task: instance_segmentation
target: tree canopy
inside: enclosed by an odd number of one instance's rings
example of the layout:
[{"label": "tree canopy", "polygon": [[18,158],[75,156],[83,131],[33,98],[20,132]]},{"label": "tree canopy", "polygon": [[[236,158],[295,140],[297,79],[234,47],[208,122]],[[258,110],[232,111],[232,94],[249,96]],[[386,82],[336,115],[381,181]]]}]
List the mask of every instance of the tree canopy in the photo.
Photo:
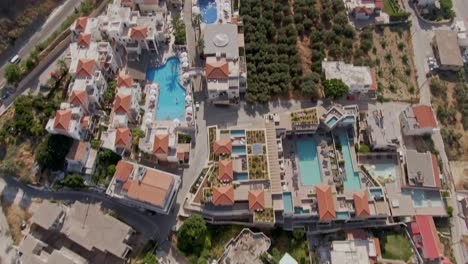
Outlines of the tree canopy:
[{"label": "tree canopy", "polygon": [[338,79],[332,79],[328,80],[324,80],[323,84],[325,96],[330,98],[337,99],[341,98],[342,97],[346,94],[348,93],[348,86],[342,81]]},{"label": "tree canopy", "polygon": [[177,234],[177,247],[183,252],[187,254],[197,253],[201,252],[204,245],[207,233],[207,228],[206,224],[204,220],[200,215],[196,214],[192,214],[183,224],[179,230]]},{"label": "tree canopy", "polygon": [[8,83],[15,83],[20,80],[21,76],[21,70],[18,64],[8,64],[5,69],[4,74],[4,76]]},{"label": "tree canopy", "polygon": [[58,170],[63,168],[66,156],[73,142],[72,139],[62,135],[47,135],[46,141],[45,139],[38,147],[36,154],[36,159],[39,165],[40,165],[44,168],[54,170]]}]

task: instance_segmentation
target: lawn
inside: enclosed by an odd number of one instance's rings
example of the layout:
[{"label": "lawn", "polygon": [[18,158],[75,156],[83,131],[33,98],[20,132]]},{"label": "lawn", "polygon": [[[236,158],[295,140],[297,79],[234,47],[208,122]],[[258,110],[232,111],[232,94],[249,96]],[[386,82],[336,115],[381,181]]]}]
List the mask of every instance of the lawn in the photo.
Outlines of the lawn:
[{"label": "lawn", "polygon": [[384,4],[383,11],[384,12],[391,16],[397,14],[400,8],[399,9],[398,3],[395,3],[395,0],[384,0]]},{"label": "lawn", "polygon": [[209,234],[211,238],[211,244],[210,255],[215,259],[219,259],[224,252],[224,246],[228,243],[230,239],[235,238],[240,232],[243,228],[242,226],[234,225],[226,225],[220,226],[208,225]]},{"label": "lawn", "polygon": [[383,232],[379,233],[379,237],[381,246],[382,256],[383,258],[403,260],[406,261],[413,255],[410,243],[404,235],[399,233],[389,232]]}]

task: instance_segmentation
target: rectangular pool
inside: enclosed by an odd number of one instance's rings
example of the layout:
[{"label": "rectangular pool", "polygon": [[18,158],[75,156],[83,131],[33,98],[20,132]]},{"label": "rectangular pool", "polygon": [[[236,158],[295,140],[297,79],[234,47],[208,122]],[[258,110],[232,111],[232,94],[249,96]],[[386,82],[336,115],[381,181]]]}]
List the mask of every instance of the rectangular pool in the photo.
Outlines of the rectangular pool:
[{"label": "rectangular pool", "polygon": [[232,149],[232,153],[236,155],[242,155],[246,153],[246,147],[243,145],[236,145],[238,146],[233,146]]},{"label": "rectangular pool", "polygon": [[332,127],[336,122],[338,120],[336,116],[334,116],[331,118],[326,122],[327,126]]},{"label": "rectangular pool", "polygon": [[371,188],[373,189],[369,189],[369,193],[372,198],[376,196],[382,197],[383,196],[383,192],[382,189],[378,188]]},{"label": "rectangular pool", "polygon": [[402,189],[402,194],[411,196],[413,202],[414,208],[418,208],[443,207],[444,205],[439,191],[435,190],[410,189]]},{"label": "rectangular pool", "polygon": [[310,210],[308,209],[304,209],[300,207],[295,207],[294,209],[294,213],[297,214],[310,214]]},{"label": "rectangular pool", "polygon": [[292,213],[294,212],[293,207],[293,203],[292,196],[291,192],[284,192],[283,195],[283,201],[284,209],[284,213]]},{"label": "rectangular pool", "polygon": [[231,130],[230,132],[231,136],[236,137],[245,137],[245,130]]},{"label": "rectangular pool", "polygon": [[359,174],[356,170],[355,172],[352,161],[351,150],[350,150],[348,137],[346,134],[342,134],[340,135],[339,136],[339,140],[342,147],[343,157],[345,161],[345,169],[346,177],[344,180],[344,188],[348,190],[357,190],[361,189],[361,186]]},{"label": "rectangular pool", "polygon": [[296,145],[298,154],[299,162],[299,172],[302,184],[305,185],[314,185],[321,184],[322,182],[321,172],[316,143],[313,139],[301,139],[296,141]]},{"label": "rectangular pool", "polygon": [[336,218],[339,219],[349,219],[350,217],[350,216],[349,212],[336,212]]},{"label": "rectangular pool", "polygon": [[248,174],[247,172],[243,172],[239,173],[234,172],[233,177],[234,175],[234,180],[237,181],[245,181],[249,179]]}]

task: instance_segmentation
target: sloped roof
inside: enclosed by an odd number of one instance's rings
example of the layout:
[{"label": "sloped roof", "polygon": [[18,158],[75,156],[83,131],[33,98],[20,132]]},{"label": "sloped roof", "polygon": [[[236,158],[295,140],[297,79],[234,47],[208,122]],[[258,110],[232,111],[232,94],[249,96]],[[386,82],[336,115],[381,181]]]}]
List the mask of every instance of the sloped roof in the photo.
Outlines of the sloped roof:
[{"label": "sloped roof", "polygon": [[355,192],[353,196],[354,200],[355,207],[356,211],[356,216],[368,216],[370,215],[370,211],[368,201],[368,196],[366,191],[362,191],[360,192]]},{"label": "sloped roof", "polygon": [[77,19],[75,23],[75,29],[77,30],[84,31],[86,27],[88,19],[87,17],[81,17],[77,18]]},{"label": "sloped roof", "polygon": [[234,204],[234,189],[232,185],[229,185],[225,186],[213,187],[213,191],[212,202],[215,205],[230,205]]},{"label": "sloped roof", "polygon": [[249,208],[251,210],[261,210],[265,208],[265,198],[264,191],[262,190],[250,190],[248,194]]},{"label": "sloped roof", "polygon": [[160,135],[155,135],[153,146],[153,153],[156,154],[167,154],[168,152],[169,139],[169,135],[167,134],[164,134]]},{"label": "sloped roof", "polygon": [[87,92],[84,90],[74,90],[73,92],[72,90],[70,97],[69,102],[71,105],[75,105],[86,106],[86,104]]},{"label": "sloped roof", "polygon": [[128,128],[118,128],[116,131],[115,142],[115,146],[118,147],[126,147],[128,144],[130,140],[130,129]]},{"label": "sloped roof", "polygon": [[90,123],[91,118],[89,117],[91,116],[85,116],[81,119],[80,126],[82,128],[88,128]]},{"label": "sloped roof", "polygon": [[113,109],[115,113],[128,113],[131,103],[131,95],[118,94],[115,96],[114,105],[114,109]]},{"label": "sloped roof", "polygon": [[133,26],[135,27],[131,27],[129,32],[131,40],[132,39],[145,39],[147,36],[148,28],[144,26]]},{"label": "sloped roof", "polygon": [[336,212],[335,212],[333,196],[331,188],[329,185],[317,185],[315,188],[317,196],[319,212],[320,220],[327,220],[336,218]]},{"label": "sloped roof", "polygon": [[220,181],[231,181],[234,179],[233,176],[233,164],[232,160],[220,160],[218,166],[219,164],[218,171],[218,177]]},{"label": "sloped roof", "polygon": [[87,149],[89,142],[83,141],[74,140],[74,141],[66,157],[67,160],[82,161],[87,151]]},{"label": "sloped roof", "polygon": [[121,181],[127,181],[133,169],[133,164],[130,163],[123,160],[120,160],[117,164],[116,169],[114,175],[115,178]]},{"label": "sloped roof", "polygon": [[227,62],[219,62],[221,63],[215,62],[217,63],[207,63],[205,69],[206,77],[209,79],[228,79],[229,77],[229,66]]},{"label": "sloped roof", "polygon": [[119,74],[117,78],[117,87],[124,87],[128,88],[132,86],[133,82],[133,80],[132,76],[128,75],[121,75]]},{"label": "sloped roof", "polygon": [[77,42],[78,46],[83,47],[89,47],[89,46],[91,43],[91,34],[87,33],[80,33],[78,37]]},{"label": "sloped roof", "polygon": [[222,139],[214,142],[214,146],[213,149],[215,154],[219,154],[230,153],[232,152],[232,143],[230,139]]},{"label": "sloped roof", "polygon": [[70,124],[72,113],[73,112],[69,109],[64,109],[66,110],[58,110],[56,113],[54,124],[54,129],[67,130],[68,130]]},{"label": "sloped roof", "polygon": [[413,106],[413,111],[420,128],[425,128],[429,127],[433,128],[437,128],[437,124],[431,107],[426,105],[419,105],[417,106]]},{"label": "sloped roof", "polygon": [[354,11],[357,13],[365,13],[367,15],[371,15],[372,13],[372,9],[362,6],[357,6],[359,7],[355,7]]},{"label": "sloped roof", "polygon": [[439,258],[444,255],[441,249],[441,244],[432,216],[426,215],[417,215],[415,217],[416,223],[411,225],[413,234],[421,236],[422,243],[423,255],[424,258],[432,259]]},{"label": "sloped roof", "polygon": [[147,168],[145,175],[141,181],[133,180],[128,190],[128,196],[135,199],[147,202],[160,207],[164,207],[165,199],[169,191],[174,179],[170,174],[157,170]]},{"label": "sloped roof", "polygon": [[95,60],[91,59],[80,59],[78,63],[76,74],[77,77],[88,77],[92,76],[95,64],[96,63]]}]

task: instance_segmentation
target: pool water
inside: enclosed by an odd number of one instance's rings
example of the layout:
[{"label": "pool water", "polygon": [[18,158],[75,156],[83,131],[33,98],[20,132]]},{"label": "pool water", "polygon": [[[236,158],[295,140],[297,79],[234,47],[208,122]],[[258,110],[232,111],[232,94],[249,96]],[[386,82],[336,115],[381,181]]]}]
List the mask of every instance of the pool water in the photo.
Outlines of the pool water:
[{"label": "pool water", "polygon": [[232,153],[235,154],[239,155],[247,153],[246,152],[246,147],[242,145],[238,146],[233,146],[232,149]]},{"label": "pool water", "polygon": [[327,126],[332,127],[336,122],[338,120],[337,117],[334,116],[331,118],[326,122]]},{"label": "pool water", "polygon": [[443,202],[440,194],[439,191],[428,190],[416,189],[402,189],[402,194],[406,195],[410,195],[412,199],[414,207],[417,208],[440,207],[444,207]]},{"label": "pool water", "polygon": [[343,120],[343,122],[354,122],[355,121],[355,117],[353,116],[346,116]]},{"label": "pool water", "polygon": [[360,180],[359,173],[355,171],[353,166],[350,147],[349,146],[349,142],[348,137],[346,134],[342,134],[339,136],[339,140],[342,147],[343,157],[345,161],[345,169],[346,177],[344,180],[344,188],[347,190],[357,190],[361,189],[361,185]]},{"label": "pool water", "polygon": [[284,213],[293,213],[293,203],[292,196],[291,192],[285,192],[284,194],[283,192],[283,197]]},{"label": "pool water", "polygon": [[231,136],[236,137],[245,137],[245,130],[232,130],[230,131],[231,135]]},{"label": "pool water", "polygon": [[185,89],[179,82],[179,70],[180,62],[178,58],[172,57],[167,60],[166,64],[157,68],[148,69],[147,74],[147,79],[151,81],[156,81],[160,87],[160,91],[158,97],[157,109],[155,115],[155,120],[170,120],[179,119],[180,121],[184,120],[185,104]]},{"label": "pool water", "polygon": [[374,189],[369,189],[369,193],[372,198],[375,196],[379,196],[381,197],[383,196],[383,192],[382,189],[376,188],[372,188]]},{"label": "pool water", "polygon": [[304,209],[300,207],[295,207],[294,210],[294,214],[310,214],[310,210],[308,209]]},{"label": "pool water", "polygon": [[394,180],[396,177],[396,165],[393,163],[378,163],[374,164],[366,164],[364,165],[371,175],[376,178],[382,177],[385,178],[389,178]]},{"label": "pool water", "polygon": [[239,173],[234,173],[234,180],[237,181],[244,181],[249,179],[248,174],[247,172],[243,172]]},{"label": "pool water", "polygon": [[202,22],[206,24],[212,24],[216,22],[217,18],[217,10],[216,1],[214,0],[199,0],[199,6],[202,17]]},{"label": "pool water", "polygon": [[350,216],[349,212],[336,212],[336,218],[339,219],[346,219],[350,218]]},{"label": "pool water", "polygon": [[296,141],[296,145],[298,154],[299,162],[299,172],[302,184],[305,185],[314,185],[321,184],[322,180],[319,160],[317,150],[317,145],[313,139],[301,139]]}]

